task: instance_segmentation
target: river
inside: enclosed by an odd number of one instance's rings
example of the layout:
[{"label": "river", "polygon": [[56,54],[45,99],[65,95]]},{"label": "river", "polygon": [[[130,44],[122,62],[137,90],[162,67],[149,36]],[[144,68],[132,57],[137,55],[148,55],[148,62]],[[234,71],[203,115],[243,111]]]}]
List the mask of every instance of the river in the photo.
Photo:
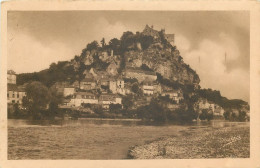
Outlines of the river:
[{"label": "river", "polygon": [[52,121],[46,120],[41,121],[31,120],[26,120],[8,119],[8,159],[14,160],[17,159],[95,159],[127,159],[127,154],[130,147],[137,145],[141,145],[161,138],[177,136],[183,131],[189,129],[199,129],[207,127],[217,128],[220,127],[231,127],[243,124],[250,124],[248,123],[241,123],[221,121],[199,122],[200,123],[195,122],[185,125],[168,124],[166,125],[154,125],[150,123],[146,123],[139,120],[88,119],[70,120],[56,120]]}]

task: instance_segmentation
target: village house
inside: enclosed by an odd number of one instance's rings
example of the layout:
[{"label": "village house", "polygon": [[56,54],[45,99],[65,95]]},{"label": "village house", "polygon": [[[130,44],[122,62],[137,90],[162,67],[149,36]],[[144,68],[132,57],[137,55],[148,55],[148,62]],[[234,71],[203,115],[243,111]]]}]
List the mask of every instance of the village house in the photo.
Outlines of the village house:
[{"label": "village house", "polygon": [[145,95],[153,95],[154,93],[154,89],[153,82],[150,82],[147,81],[143,82],[142,86],[142,90]]},{"label": "village house", "polygon": [[157,78],[157,76],[155,72],[143,70],[140,68],[127,67],[125,71],[125,77],[128,78],[132,78],[130,79],[136,78],[140,83],[146,80],[155,81]]},{"label": "village house", "polygon": [[124,82],[124,80],[120,77],[116,79],[111,79],[109,82],[109,88],[112,93],[114,94],[118,93],[117,94],[125,95]]},{"label": "village house", "polygon": [[[204,109],[208,109],[212,111],[213,115],[218,116],[223,116],[225,111],[222,107],[218,105],[207,101],[207,99],[200,99],[198,105],[198,107],[200,111]],[[234,110],[234,114],[235,112],[238,116],[238,111]]]},{"label": "village house", "polygon": [[110,81],[111,79],[107,77],[103,77],[105,78],[101,78],[99,81],[99,83],[101,87],[104,86],[108,87],[109,88]]},{"label": "village house", "polygon": [[7,73],[7,83],[10,84],[16,84],[16,75],[14,71],[12,70],[8,70]]},{"label": "village house", "polygon": [[145,95],[147,95],[160,94],[161,92],[161,85],[154,81],[146,80],[142,82],[142,90]]},{"label": "village house", "polygon": [[180,90],[168,90],[166,91],[162,91],[161,97],[162,96],[169,96],[169,98],[173,100],[178,104],[181,102],[179,101],[183,99],[182,94]]},{"label": "village house", "polygon": [[94,78],[85,78],[81,81],[80,82],[80,89],[85,90],[91,90],[96,88],[96,80],[95,82]]},{"label": "village house", "polygon": [[108,109],[110,104],[122,104],[122,98],[119,96],[115,94],[102,94],[101,96],[100,94],[99,100],[99,104],[103,105],[102,106],[102,108]]},{"label": "village house", "polygon": [[64,97],[65,97],[69,96],[74,95],[75,91],[75,88],[71,86],[66,86],[68,87],[64,87],[64,89],[63,93]]},{"label": "village house", "polygon": [[208,102],[207,99],[202,99],[200,100],[199,101],[199,109],[209,109],[214,110],[215,104],[211,103]]},{"label": "village house", "polygon": [[22,105],[22,101],[23,97],[27,96],[26,95],[25,88],[21,86],[19,86],[12,84],[8,84],[7,89],[7,100],[8,104],[13,104],[18,103],[16,104]]},{"label": "village house", "polygon": [[76,92],[71,100],[69,104],[71,106],[78,107],[82,105],[83,104],[98,104],[98,99],[94,94],[87,92]]}]

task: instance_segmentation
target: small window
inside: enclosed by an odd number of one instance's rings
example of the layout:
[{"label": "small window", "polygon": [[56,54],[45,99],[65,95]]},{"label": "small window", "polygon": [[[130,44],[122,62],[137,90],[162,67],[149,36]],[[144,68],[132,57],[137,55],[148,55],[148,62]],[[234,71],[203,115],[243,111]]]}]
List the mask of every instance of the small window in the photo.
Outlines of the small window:
[{"label": "small window", "polygon": [[12,100],[12,103],[15,103],[15,100]]},{"label": "small window", "polygon": [[9,98],[9,93],[7,93],[7,97]]}]

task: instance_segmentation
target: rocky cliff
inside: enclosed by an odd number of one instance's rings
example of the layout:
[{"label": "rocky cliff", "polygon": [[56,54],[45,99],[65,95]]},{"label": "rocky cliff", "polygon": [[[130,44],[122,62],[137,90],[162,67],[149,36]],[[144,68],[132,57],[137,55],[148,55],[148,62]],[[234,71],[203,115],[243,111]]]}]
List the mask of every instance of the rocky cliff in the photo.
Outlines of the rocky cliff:
[{"label": "rocky cliff", "polygon": [[84,77],[84,72],[87,71],[104,72],[110,76],[115,76],[122,75],[122,72],[129,67],[140,67],[144,65],[164,78],[185,85],[185,84],[198,85],[200,81],[199,77],[196,72],[189,67],[189,65],[185,64],[177,48],[174,44],[174,34],[166,34],[164,29],[158,31],[147,25],[146,26],[143,31],[134,33],[128,31],[123,34],[120,39],[111,39],[107,45],[103,39],[101,47],[97,41],[90,42],[83,50],[81,54],[68,61],[60,62],[57,64],[54,63],[50,65],[50,68],[37,73],[27,74],[20,74],[18,77],[18,83],[22,84],[34,79],[38,80],[49,86],[58,81],[69,81],[73,82],[76,80],[82,80]]},{"label": "rocky cliff", "polygon": [[[140,67],[143,65],[145,65],[155,72],[161,74],[164,78],[184,84],[198,85],[200,81],[199,77],[196,72],[189,67],[189,65],[185,64],[177,48],[174,44],[174,34],[165,34],[165,30],[158,31],[146,25],[145,29],[140,33],[138,32],[135,34],[127,32],[121,37],[120,46],[119,48],[113,48],[111,44],[105,47],[99,51],[93,52],[87,51],[85,56],[81,57],[86,66],[94,65],[96,61],[102,62],[107,64],[107,66],[101,68],[105,68],[107,72],[113,75],[118,75],[114,72],[112,73],[114,67],[118,72],[120,67],[120,61],[122,65],[121,68],[125,69],[129,67]],[[116,50],[118,54],[116,55],[112,53]],[[96,54],[98,59],[94,59]],[[98,68],[94,66],[97,70]]]}]

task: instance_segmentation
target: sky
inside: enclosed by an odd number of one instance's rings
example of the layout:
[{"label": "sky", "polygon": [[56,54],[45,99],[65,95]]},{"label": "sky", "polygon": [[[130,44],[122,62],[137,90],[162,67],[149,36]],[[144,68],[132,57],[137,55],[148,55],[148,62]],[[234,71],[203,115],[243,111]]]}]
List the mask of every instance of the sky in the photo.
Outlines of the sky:
[{"label": "sky", "polygon": [[61,61],[70,60],[76,55],[80,55],[81,51],[90,42],[94,40],[100,41],[104,37],[107,43],[112,38],[120,38],[123,32],[128,31],[137,32],[141,32],[144,28],[146,24],[154,26],[154,29],[161,30],[163,27],[167,33],[175,34],[175,43],[181,54],[185,63],[189,64],[199,75],[201,80],[200,84],[202,88],[211,88],[215,90],[220,90],[222,95],[234,99],[241,99],[249,101],[250,71],[250,17],[249,12],[245,11],[139,11],[42,11],[32,12],[10,11],[8,14],[7,34],[8,32],[8,69],[12,69],[17,73],[36,72],[48,68],[51,63]]}]

